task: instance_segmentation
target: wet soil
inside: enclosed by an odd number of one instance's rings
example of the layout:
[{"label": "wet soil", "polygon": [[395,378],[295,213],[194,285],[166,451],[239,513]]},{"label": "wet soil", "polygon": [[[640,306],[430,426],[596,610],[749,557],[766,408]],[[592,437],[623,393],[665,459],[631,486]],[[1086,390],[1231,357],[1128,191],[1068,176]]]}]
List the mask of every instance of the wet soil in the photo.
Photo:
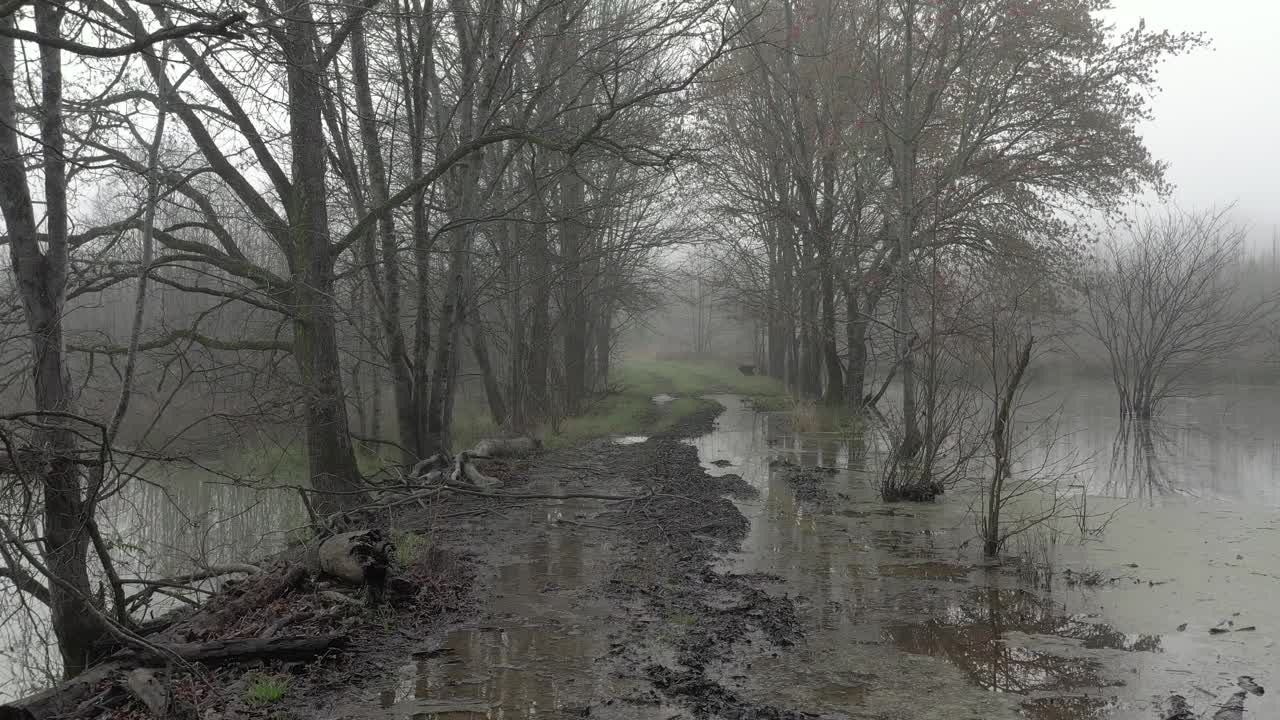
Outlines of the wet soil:
[{"label": "wet soil", "polygon": [[574,500],[481,506],[485,511],[465,515],[461,504],[434,518],[414,514],[398,519],[400,528],[431,536],[433,544],[474,568],[473,613],[440,622],[416,658],[395,647],[376,654],[385,669],[385,679],[333,694],[310,710],[325,718],[459,718],[509,716],[668,718],[672,716],[798,718],[805,714],[744,698],[709,671],[727,660],[773,654],[795,642],[802,634],[792,599],[761,590],[779,580],[759,573],[742,575],[712,569],[718,555],[737,548],[749,530],[748,521],[729,498],[750,498],[756,491],[735,474],[707,475],[689,438],[710,433],[722,407],[711,403],[661,436],[595,441],[576,449],[551,452],[528,463],[526,492],[569,494],[587,492],[637,498],[622,502]]}]

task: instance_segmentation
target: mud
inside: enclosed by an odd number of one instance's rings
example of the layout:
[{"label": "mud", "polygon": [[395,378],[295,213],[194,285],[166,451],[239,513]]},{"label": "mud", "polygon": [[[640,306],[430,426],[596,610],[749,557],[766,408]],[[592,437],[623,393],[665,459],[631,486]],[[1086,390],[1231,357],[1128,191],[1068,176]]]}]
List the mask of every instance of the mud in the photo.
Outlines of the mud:
[{"label": "mud", "polygon": [[549,453],[530,461],[524,492],[570,493],[587,492],[636,497],[635,501],[603,503],[589,500],[539,502],[513,507],[464,501],[433,519],[416,514],[399,519],[401,526],[432,537],[436,545],[469,562],[476,572],[474,616],[438,628],[416,655],[394,650],[379,653],[387,678],[347,692],[321,718],[414,718],[529,717],[545,713],[565,717],[670,718],[674,716],[798,718],[804,714],[743,698],[712,675],[711,669],[751,654],[776,652],[800,638],[800,623],[792,600],[760,589],[778,584],[776,577],[718,572],[712,568],[720,553],[737,548],[750,529],[747,520],[729,498],[750,498],[756,491],[735,474],[707,475],[687,438],[710,433],[721,406],[710,403],[661,436],[596,441],[580,448]]}]

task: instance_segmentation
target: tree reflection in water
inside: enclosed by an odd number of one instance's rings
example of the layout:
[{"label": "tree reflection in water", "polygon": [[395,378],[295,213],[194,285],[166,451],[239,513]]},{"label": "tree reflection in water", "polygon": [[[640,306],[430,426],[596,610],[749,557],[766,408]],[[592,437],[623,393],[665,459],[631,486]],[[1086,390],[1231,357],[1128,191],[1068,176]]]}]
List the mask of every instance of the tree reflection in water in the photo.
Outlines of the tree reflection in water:
[{"label": "tree reflection in water", "polygon": [[[1061,637],[1079,642],[1085,648],[1161,652],[1160,636],[1130,636],[1104,624],[1061,614],[1052,603],[1024,589],[979,588],[935,617],[921,623],[890,626],[886,633],[902,651],[941,658],[960,669],[978,686],[996,692],[1020,694],[1069,691],[1074,689],[1107,687],[1121,684],[1100,677],[1100,664],[1092,658],[1062,656],[1005,642],[1005,636],[1010,632]],[[1036,718],[1101,718],[1110,702],[1098,697],[1042,697],[1027,701],[1026,709]]]},{"label": "tree reflection in water", "polygon": [[1156,420],[1143,420],[1130,418],[1121,422],[1113,444],[1110,471],[1104,491],[1107,495],[1130,498],[1149,498],[1174,492],[1174,486],[1165,461],[1172,453],[1172,440],[1167,427]]}]

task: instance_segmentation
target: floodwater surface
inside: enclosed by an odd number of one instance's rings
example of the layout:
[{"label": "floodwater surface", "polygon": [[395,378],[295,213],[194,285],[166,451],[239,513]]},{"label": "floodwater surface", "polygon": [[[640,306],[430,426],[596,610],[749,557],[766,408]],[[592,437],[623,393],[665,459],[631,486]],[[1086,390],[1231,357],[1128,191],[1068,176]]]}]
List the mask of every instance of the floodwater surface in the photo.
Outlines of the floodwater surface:
[{"label": "floodwater surface", "polygon": [[[1280,658],[1275,642],[1280,606],[1270,600],[1280,593],[1280,511],[1257,500],[1274,498],[1275,468],[1257,463],[1190,463],[1190,454],[1157,457],[1170,469],[1153,486],[1144,475],[1125,480],[1130,470],[1089,444],[1097,429],[1059,437],[1055,450],[1093,461],[1074,465],[1097,470],[1077,479],[1088,488],[1090,513],[1111,520],[1083,542],[1068,527],[1030,544],[1036,572],[1015,572],[1011,562],[996,565],[982,562],[968,496],[957,490],[930,504],[883,504],[876,496],[873,475],[855,461],[825,483],[834,499],[823,508],[800,502],[769,462],[777,457],[807,465],[849,464],[845,442],[827,435],[770,437],[769,424],[734,397],[726,397],[718,431],[695,441],[708,473],[736,472],[760,489],[760,498],[737,503],[752,524],[741,551],[723,559],[724,570],[772,573],[783,579],[774,589],[803,599],[809,634],[799,649],[754,664],[740,689],[759,699],[809,712],[858,716],[930,718],[1146,718],[1173,693],[1185,696],[1198,711],[1214,710],[1238,691],[1239,676],[1250,676],[1265,687]],[[1246,698],[1246,717],[1280,718],[1280,704],[1275,692]],[[1205,469],[1251,468],[1248,478],[1225,479]],[[1201,428],[1183,438],[1215,449],[1212,432]],[[722,673],[727,679],[744,674],[731,666]]]}]

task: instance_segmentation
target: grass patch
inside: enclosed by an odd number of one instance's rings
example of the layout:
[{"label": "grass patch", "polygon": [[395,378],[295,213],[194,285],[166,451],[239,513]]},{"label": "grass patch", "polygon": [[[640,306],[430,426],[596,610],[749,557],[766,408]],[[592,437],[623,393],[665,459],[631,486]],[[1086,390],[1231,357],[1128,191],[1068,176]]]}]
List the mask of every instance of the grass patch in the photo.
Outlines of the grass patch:
[{"label": "grass patch", "polygon": [[756,410],[760,412],[778,412],[791,410],[794,404],[793,400],[784,394],[775,395],[773,394],[764,394],[762,395],[752,395],[747,398],[750,405]]},{"label": "grass patch", "polygon": [[694,625],[697,621],[696,616],[688,613],[675,613],[668,618],[670,623],[681,626],[689,626]]},{"label": "grass patch", "polygon": [[675,396],[727,393],[764,397],[786,397],[780,381],[764,376],[745,376],[735,368],[703,363],[644,360],[631,360],[624,363],[617,371],[615,381],[629,391],[647,393],[649,397],[663,393]]},{"label": "grass patch", "polygon": [[[774,398],[786,398],[781,383],[771,378],[743,375],[734,368],[698,363],[636,360],[624,363],[614,375],[616,391],[592,402],[581,415],[565,419],[560,424],[558,433],[548,434],[544,441],[550,447],[570,446],[592,438],[614,435],[645,435],[669,431],[686,418],[715,404],[698,396],[709,394],[740,394],[775,402]],[[660,406],[651,400],[659,394],[669,394],[677,399]]]},{"label": "grass patch", "polygon": [[287,693],[288,685],[287,679],[258,674],[252,678],[245,692],[245,701],[252,705],[263,705],[275,703],[281,701]]},{"label": "grass patch", "polygon": [[426,538],[414,532],[392,531],[392,543],[395,549],[395,560],[400,567],[408,567],[416,561],[430,544]]}]

